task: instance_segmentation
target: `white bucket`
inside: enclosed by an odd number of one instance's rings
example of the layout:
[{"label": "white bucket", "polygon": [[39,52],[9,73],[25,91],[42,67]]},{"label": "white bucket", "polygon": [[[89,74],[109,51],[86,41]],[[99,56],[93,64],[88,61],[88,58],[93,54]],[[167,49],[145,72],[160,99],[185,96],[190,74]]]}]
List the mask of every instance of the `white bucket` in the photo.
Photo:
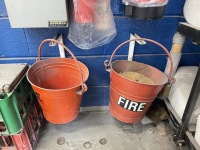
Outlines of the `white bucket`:
[{"label": "white bucket", "polygon": [[187,22],[192,25],[198,28],[200,28],[200,10],[199,12],[200,6],[200,0],[186,0],[184,8],[184,15]]}]

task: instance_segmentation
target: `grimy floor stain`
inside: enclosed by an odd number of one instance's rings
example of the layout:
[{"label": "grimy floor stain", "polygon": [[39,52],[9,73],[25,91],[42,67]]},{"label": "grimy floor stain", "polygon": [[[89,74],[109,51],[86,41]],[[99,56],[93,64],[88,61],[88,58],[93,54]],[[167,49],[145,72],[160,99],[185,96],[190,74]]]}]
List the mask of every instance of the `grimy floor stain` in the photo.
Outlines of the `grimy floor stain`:
[{"label": "grimy floor stain", "polygon": [[36,150],[98,150],[179,150],[174,143],[172,136],[174,131],[169,125],[164,123],[160,123],[156,126],[151,124],[144,126],[140,124],[126,124],[119,121],[113,118],[109,113],[110,112],[90,112],[80,113],[77,119],[72,122],[68,124],[62,125],[56,125],[48,123],[45,124],[41,134],[39,140]]}]

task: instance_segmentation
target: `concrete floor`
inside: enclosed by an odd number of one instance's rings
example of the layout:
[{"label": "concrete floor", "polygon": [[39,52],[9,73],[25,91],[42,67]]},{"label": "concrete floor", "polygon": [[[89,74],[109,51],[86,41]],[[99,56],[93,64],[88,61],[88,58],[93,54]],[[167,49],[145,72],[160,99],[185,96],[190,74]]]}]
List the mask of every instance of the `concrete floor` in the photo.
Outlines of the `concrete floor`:
[{"label": "concrete floor", "polygon": [[77,119],[72,122],[68,124],[62,125],[54,125],[49,123],[45,124],[44,128],[42,131],[36,150],[88,150],[149,150],[178,150],[178,149],[172,140],[172,136],[173,132],[172,128],[170,128],[168,124],[160,123],[157,126],[149,125],[142,126],[141,124],[132,125],[123,123],[115,119],[107,112],[85,112],[80,114]]}]

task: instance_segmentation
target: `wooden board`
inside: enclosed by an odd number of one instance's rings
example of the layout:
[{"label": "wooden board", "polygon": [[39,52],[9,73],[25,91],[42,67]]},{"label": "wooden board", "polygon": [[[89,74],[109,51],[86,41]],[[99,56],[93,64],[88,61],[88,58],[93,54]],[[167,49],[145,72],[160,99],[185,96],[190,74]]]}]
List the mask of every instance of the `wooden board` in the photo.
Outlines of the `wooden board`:
[{"label": "wooden board", "polygon": [[26,72],[28,68],[28,65],[26,64],[0,64],[0,93],[4,92],[8,93],[12,91],[24,75]]}]

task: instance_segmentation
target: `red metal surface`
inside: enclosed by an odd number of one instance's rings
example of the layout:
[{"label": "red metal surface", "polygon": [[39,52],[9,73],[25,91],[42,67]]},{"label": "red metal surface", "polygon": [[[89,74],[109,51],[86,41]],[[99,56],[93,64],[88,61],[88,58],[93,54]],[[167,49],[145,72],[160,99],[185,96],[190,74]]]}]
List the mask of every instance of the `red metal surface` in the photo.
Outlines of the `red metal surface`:
[{"label": "red metal surface", "polygon": [[34,150],[36,146],[38,139],[40,131],[42,124],[43,118],[42,111],[38,105],[37,103],[36,105],[34,105],[32,110],[26,123],[25,126],[24,130],[20,133],[15,135],[9,136],[1,136],[0,145],[0,149],[3,150]]},{"label": "red metal surface", "polygon": [[[38,50],[38,61],[28,70],[27,75],[28,80],[31,84],[35,92],[39,102],[42,108],[44,116],[49,122],[56,124],[62,124],[70,122],[76,118],[80,110],[80,106],[83,93],[88,89],[84,82],[88,79],[89,73],[88,69],[83,63],[79,62],[70,50],[65,46],[61,43],[55,40],[47,39],[42,42]],[[66,58],[53,58],[42,60],[40,60],[40,55],[42,46],[45,42],[49,42],[51,41],[55,42],[64,47],[64,49],[68,51],[74,59]]]},{"label": "red metal surface", "polygon": [[[109,106],[111,114],[117,119],[123,122],[128,123],[135,123],[140,122],[143,118],[146,112],[151,105],[153,101],[166,83],[168,82],[168,79],[166,75],[157,69],[151,66],[145,64],[132,61],[120,60],[112,63],[112,59],[116,51],[123,45],[129,42],[130,40],[123,43],[115,49],[108,64],[105,63],[106,67],[110,67],[109,72],[110,70],[110,106]],[[137,72],[146,76],[150,78],[154,81],[154,85],[143,84],[129,80],[118,74],[125,71],[136,72]],[[171,59],[171,57],[169,53],[166,48],[160,44],[156,42],[151,40],[147,40],[159,46],[164,49],[164,52],[165,50]],[[171,72],[173,68],[173,63],[171,60],[171,67],[169,75],[169,79],[171,79]]]}]

